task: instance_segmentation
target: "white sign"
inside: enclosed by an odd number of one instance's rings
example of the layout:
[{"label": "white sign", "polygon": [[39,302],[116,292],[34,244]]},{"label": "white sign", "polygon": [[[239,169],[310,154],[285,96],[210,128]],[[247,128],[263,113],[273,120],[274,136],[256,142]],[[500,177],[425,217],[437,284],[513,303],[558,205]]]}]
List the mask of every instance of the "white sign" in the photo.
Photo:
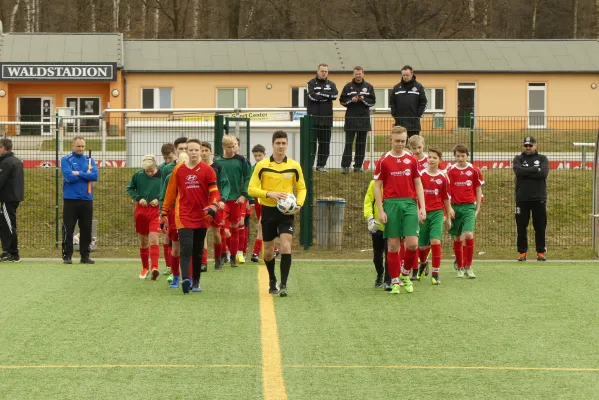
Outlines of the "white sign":
[{"label": "white sign", "polygon": [[10,81],[21,80],[73,80],[112,81],[116,80],[116,63],[78,64],[32,63],[1,63],[1,71],[0,80]]}]

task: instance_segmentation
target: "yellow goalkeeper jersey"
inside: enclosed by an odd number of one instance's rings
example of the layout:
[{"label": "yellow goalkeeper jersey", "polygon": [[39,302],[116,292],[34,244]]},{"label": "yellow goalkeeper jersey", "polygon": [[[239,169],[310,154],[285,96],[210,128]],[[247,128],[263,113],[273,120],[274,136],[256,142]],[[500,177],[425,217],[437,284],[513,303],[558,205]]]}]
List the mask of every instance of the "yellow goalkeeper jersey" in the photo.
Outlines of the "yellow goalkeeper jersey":
[{"label": "yellow goalkeeper jersey", "polygon": [[272,157],[266,158],[256,164],[255,168],[249,183],[248,190],[249,196],[259,199],[259,203],[265,206],[276,207],[278,201],[266,197],[267,192],[281,192],[294,194],[294,187],[297,191],[296,197],[298,206],[303,206],[306,196],[306,187],[301,166],[295,160],[285,157],[283,161],[279,163]]}]

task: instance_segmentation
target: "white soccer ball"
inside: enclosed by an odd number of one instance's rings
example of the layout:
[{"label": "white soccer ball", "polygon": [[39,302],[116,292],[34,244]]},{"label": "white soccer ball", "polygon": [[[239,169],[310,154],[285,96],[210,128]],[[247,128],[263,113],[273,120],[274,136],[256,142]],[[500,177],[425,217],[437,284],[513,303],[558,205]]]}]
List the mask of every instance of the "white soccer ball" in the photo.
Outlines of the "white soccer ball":
[{"label": "white soccer ball", "polygon": [[296,197],[292,194],[288,194],[286,198],[284,200],[280,200],[277,202],[277,206],[278,210],[284,213],[287,213],[293,211],[296,207],[297,202]]}]

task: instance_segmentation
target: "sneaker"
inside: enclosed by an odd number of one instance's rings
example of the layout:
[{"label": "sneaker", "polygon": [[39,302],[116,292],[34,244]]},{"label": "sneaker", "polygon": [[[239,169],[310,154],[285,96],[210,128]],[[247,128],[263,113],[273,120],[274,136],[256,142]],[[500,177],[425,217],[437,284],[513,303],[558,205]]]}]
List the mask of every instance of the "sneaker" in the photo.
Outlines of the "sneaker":
[{"label": "sneaker", "polygon": [[276,279],[274,280],[270,280],[269,283],[269,294],[275,294],[273,295],[279,294],[279,291],[277,287],[277,283]]},{"label": "sneaker", "polygon": [[208,268],[206,264],[202,264],[200,270],[202,272],[207,272]]},{"label": "sneaker", "polygon": [[526,261],[527,257],[527,253],[523,252],[525,253],[519,253],[519,257],[518,260],[519,262],[523,262]]},{"label": "sneaker", "polygon": [[428,272],[426,272],[428,268],[428,261],[423,262],[419,263],[418,275],[417,276],[418,281],[420,281],[423,276],[428,276]]},{"label": "sneaker", "polygon": [[180,276],[172,276],[172,279],[170,276],[169,279],[171,279],[171,282],[169,282],[169,288],[176,289],[178,289],[180,281]]},{"label": "sneaker", "polygon": [[344,174],[348,174],[350,169],[348,168],[350,167],[343,167],[341,173]]},{"label": "sneaker", "polygon": [[254,253],[253,255],[252,253],[251,260],[253,262],[259,262],[260,260],[258,255]]},{"label": "sneaker", "polygon": [[160,275],[160,273],[158,269],[152,269],[151,276],[151,280],[155,281]]},{"label": "sneaker", "polygon": [[392,284],[390,292],[392,293],[390,294],[400,294],[400,285],[397,283],[393,283],[395,284]]},{"label": "sneaker", "polygon": [[232,258],[230,262],[231,267],[235,268],[238,267],[237,261],[233,258]]},{"label": "sneaker", "polygon": [[[174,280],[175,276],[172,274],[170,274],[167,278],[167,283],[171,284]],[[179,277],[175,277],[177,278],[177,285],[179,281]]]},{"label": "sneaker", "polygon": [[165,272],[164,270],[163,275],[171,275],[172,273],[171,267],[167,266],[165,269]]},{"label": "sneaker", "polygon": [[471,267],[466,267],[465,270],[466,277],[470,279],[475,279],[476,277]]},{"label": "sneaker", "polygon": [[188,294],[192,286],[192,281],[189,279],[184,279],[182,282],[182,290],[184,294]]},{"label": "sneaker", "polygon": [[244,253],[238,252],[236,256],[237,263],[240,264],[244,264],[246,262]]},{"label": "sneaker", "polygon": [[377,275],[374,286],[375,286],[376,289],[379,289],[383,287],[383,279],[382,275]]},{"label": "sneaker", "polygon": [[385,292],[386,291],[390,291],[392,290],[392,286],[391,282],[384,282],[383,287]]},{"label": "sneaker", "polygon": [[192,292],[199,293],[203,292],[202,291],[199,281],[195,282],[195,280],[192,285]]},{"label": "sneaker", "polygon": [[143,268],[140,274],[139,275],[139,279],[146,279],[146,276],[147,278],[149,272],[149,268]]},{"label": "sneaker", "polygon": [[95,264],[95,261],[88,257],[82,257],[80,261],[81,264]]},{"label": "sneaker", "polygon": [[9,256],[1,260],[4,262],[20,262],[20,256],[16,255],[9,255]]},{"label": "sneaker", "polygon": [[464,268],[459,268],[457,272],[457,277],[459,278],[463,278],[464,276]]},{"label": "sneaker", "polygon": [[64,258],[63,261],[64,264],[72,264],[72,260],[71,257],[66,257],[68,258]]},{"label": "sneaker", "polygon": [[282,297],[287,297],[288,293],[286,285],[281,285],[279,292],[279,296]]},{"label": "sneaker", "polygon": [[215,258],[215,270],[222,270],[223,266],[222,258],[218,257],[220,258]]},{"label": "sneaker", "polygon": [[439,285],[441,284],[440,280],[438,276],[434,276],[434,274],[431,279],[432,286],[433,285]]},{"label": "sneaker", "polygon": [[406,293],[412,293],[413,291],[413,287],[412,283],[411,278],[410,278],[406,276],[404,278],[402,275],[401,280],[403,281],[404,285],[404,289]]},{"label": "sneaker", "polygon": [[329,172],[328,171],[326,168],[322,167],[316,167],[316,172],[325,173]]},{"label": "sneaker", "polygon": [[0,262],[5,261],[10,255],[10,253],[6,252],[4,252],[0,254]]},{"label": "sneaker", "polygon": [[537,261],[547,261],[546,256],[545,258],[544,253],[537,253]]}]

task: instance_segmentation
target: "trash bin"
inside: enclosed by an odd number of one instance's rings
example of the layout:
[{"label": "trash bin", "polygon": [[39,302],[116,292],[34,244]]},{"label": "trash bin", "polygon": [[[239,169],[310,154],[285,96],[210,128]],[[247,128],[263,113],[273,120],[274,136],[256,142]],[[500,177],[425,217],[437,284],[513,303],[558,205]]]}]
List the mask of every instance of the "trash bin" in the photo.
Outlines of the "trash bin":
[{"label": "trash bin", "polygon": [[316,244],[324,248],[337,248],[342,246],[343,238],[343,233],[344,219],[346,200],[341,198],[323,198],[317,200],[317,209],[316,216],[317,220],[316,235]]},{"label": "trash bin", "polygon": [[[92,240],[90,246],[90,251],[92,251],[96,250],[97,246],[97,241],[98,233],[97,235],[98,224],[98,220],[92,220]],[[74,251],[78,252],[79,250],[79,228],[76,224],[75,229],[73,235],[74,235],[73,246]]]},{"label": "trash bin", "polygon": [[444,114],[440,113],[436,113],[433,117],[433,129],[444,129],[445,127]]}]

